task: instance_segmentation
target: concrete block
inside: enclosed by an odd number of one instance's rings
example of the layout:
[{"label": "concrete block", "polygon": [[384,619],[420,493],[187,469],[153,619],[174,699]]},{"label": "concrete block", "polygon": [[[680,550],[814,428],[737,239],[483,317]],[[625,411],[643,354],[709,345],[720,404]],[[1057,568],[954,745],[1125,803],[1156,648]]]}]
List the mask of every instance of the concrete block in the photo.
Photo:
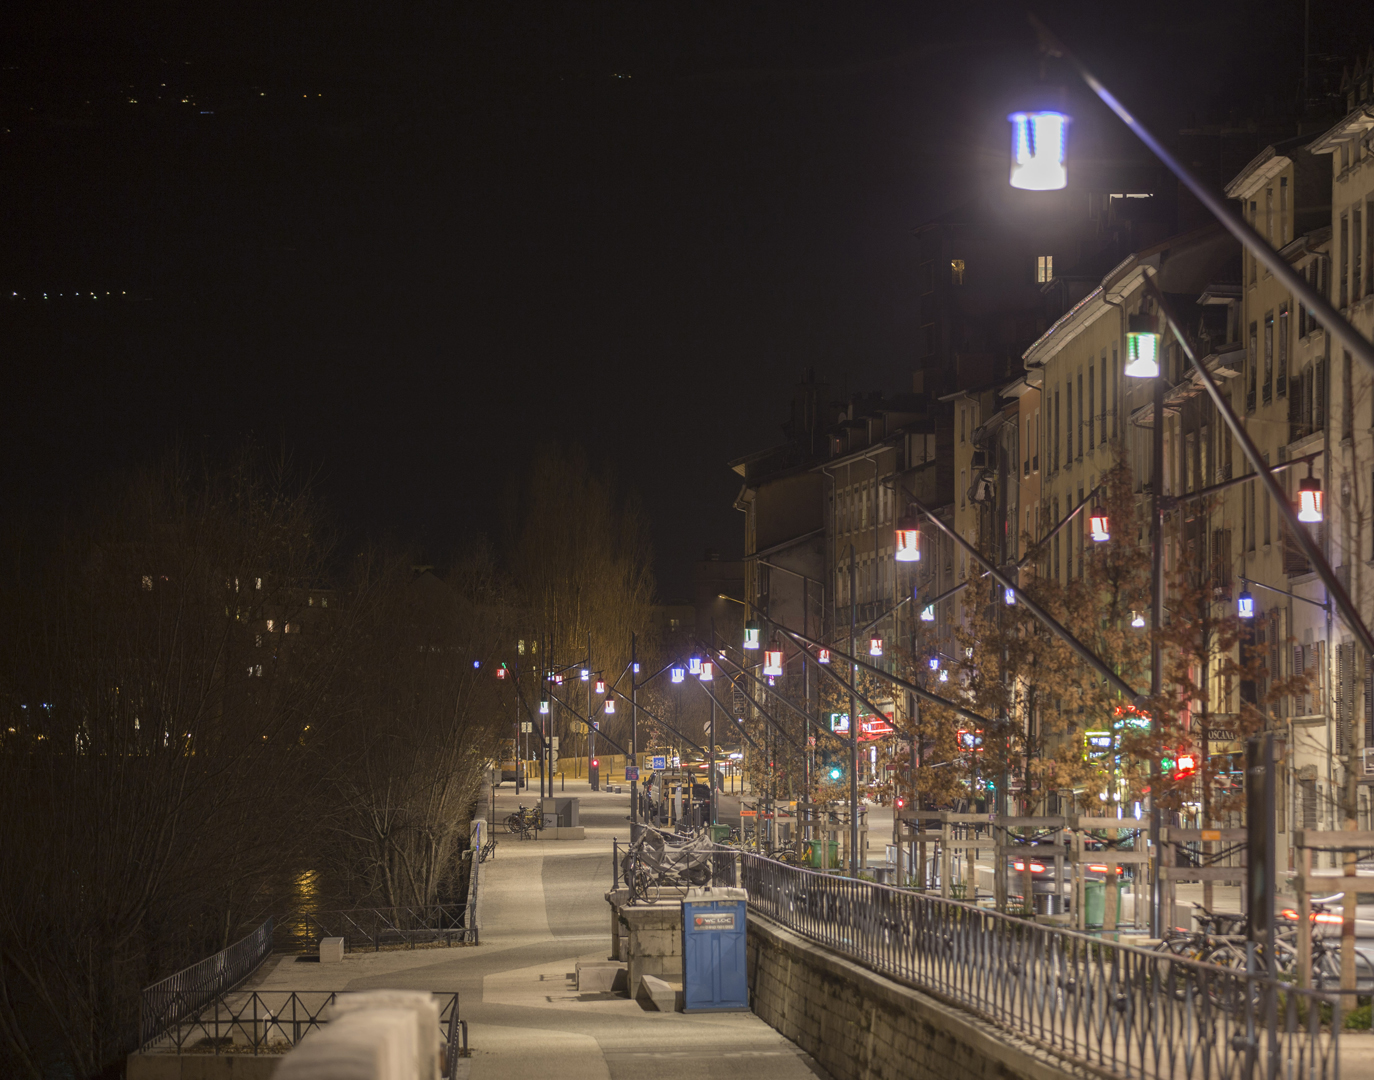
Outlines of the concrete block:
[{"label": "concrete block", "polygon": [[416,1023],[417,1053],[415,1074],[418,1080],[438,1080],[440,1069],[440,1013],[438,1001],[427,991],[382,989],[337,995],[334,1004],[325,1011],[324,1018],[332,1022],[351,1014],[365,1011],[399,1009],[413,1013]]},{"label": "concrete block", "polygon": [[626,963],[612,962],[577,962],[576,967],[577,988],[579,993],[596,992],[628,991],[628,972]]},{"label": "concrete block", "polygon": [[653,1004],[660,1012],[674,1012],[679,1010],[682,992],[664,980],[651,975],[645,975],[641,979],[636,997],[639,1001]]},{"label": "concrete block", "polygon": [[319,961],[322,963],[341,962],[344,956],[345,942],[344,937],[330,937],[321,939],[319,947]]}]

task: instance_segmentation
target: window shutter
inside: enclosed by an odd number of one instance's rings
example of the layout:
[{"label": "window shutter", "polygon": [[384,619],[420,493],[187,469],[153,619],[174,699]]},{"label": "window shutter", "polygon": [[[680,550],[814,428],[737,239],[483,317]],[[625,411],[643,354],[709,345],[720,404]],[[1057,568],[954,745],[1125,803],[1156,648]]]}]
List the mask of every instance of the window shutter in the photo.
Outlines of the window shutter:
[{"label": "window shutter", "polygon": [[[1296,675],[1305,671],[1304,646],[1295,642],[1292,646],[1292,654],[1290,675]],[[1306,715],[1305,694],[1296,692],[1292,697],[1291,708],[1294,716]]]},{"label": "window shutter", "polygon": [[1346,751],[1353,711],[1353,685],[1354,643],[1338,643],[1337,652],[1337,684],[1335,688],[1336,734],[1336,754],[1343,755]]}]

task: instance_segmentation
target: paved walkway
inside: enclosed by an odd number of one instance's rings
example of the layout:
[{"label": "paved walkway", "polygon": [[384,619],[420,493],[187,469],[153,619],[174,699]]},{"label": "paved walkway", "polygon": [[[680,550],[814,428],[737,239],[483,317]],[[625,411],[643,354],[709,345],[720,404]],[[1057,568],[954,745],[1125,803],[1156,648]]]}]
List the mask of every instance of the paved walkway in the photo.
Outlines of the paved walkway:
[{"label": "paved walkway", "polygon": [[[628,795],[593,794],[584,782],[559,793],[580,796],[584,841],[519,841],[499,831],[496,859],[483,864],[484,886],[480,947],[350,954],[339,966],[297,962],[286,956],[257,980],[256,990],[290,990],[402,988],[460,992],[460,1015],[468,1021],[472,1057],[468,1064],[470,1080],[552,1075],[561,1080],[724,1080],[748,1073],[750,1080],[810,1080],[828,1075],[797,1047],[751,1014],[665,1014],[646,1011],[633,1000],[607,995],[579,995],[572,977],[577,960],[605,961],[610,949],[610,912],[603,895],[611,885],[611,838],[628,839]],[[516,808],[517,799],[509,784],[497,792],[497,821]],[[520,802],[534,804],[536,793],[521,793]]]}]

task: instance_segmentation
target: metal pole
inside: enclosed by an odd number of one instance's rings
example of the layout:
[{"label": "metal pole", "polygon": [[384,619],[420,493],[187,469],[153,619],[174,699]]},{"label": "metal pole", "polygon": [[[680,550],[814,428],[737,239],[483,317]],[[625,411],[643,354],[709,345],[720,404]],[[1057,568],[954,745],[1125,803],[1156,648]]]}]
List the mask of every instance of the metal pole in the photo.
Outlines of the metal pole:
[{"label": "metal pole", "polygon": [[919,500],[904,489],[913,506],[960,546],[1006,589],[1013,591],[1018,603],[1022,604],[1103,678],[1106,682],[1125,696],[1134,704],[1139,704],[1142,697],[1115,672],[1017,586],[956,531],[950,528]]},{"label": "metal pole", "polygon": [[[586,659],[588,671],[588,678],[586,684],[587,707],[586,712],[588,735],[588,757],[589,781],[592,777],[591,771],[592,763],[595,759],[595,745],[596,729],[592,717],[592,673],[591,654],[591,635],[588,631]],[[592,790],[599,790],[599,768],[596,783],[592,785]]]},{"label": "metal pole", "polygon": [[1151,277],[1146,277],[1148,287],[1153,294],[1172,332],[1184,351],[1221,417],[1230,429],[1283,518],[1291,536],[1322,581],[1346,624],[1369,654],[1374,655],[1374,639],[1351,599],[1304,525],[1298,522],[1289,498],[1273,475],[1258,449],[1222,394],[1212,374],[1199,360],[1169,308],[1166,300]]},{"label": "metal pole", "polygon": [[[636,776],[638,763],[637,752],[637,637],[632,631],[631,656],[631,730],[630,765],[636,768]],[[632,828],[638,821],[638,779],[631,781],[631,818]]]},{"label": "metal pole", "polygon": [[[1151,654],[1151,696],[1158,704],[1162,691],[1162,662],[1161,635],[1164,613],[1163,506],[1164,417],[1165,379],[1161,371],[1154,384],[1154,425],[1152,455],[1152,631]],[[1151,884],[1150,933],[1153,938],[1161,939],[1162,883],[1159,868],[1160,861],[1161,809],[1159,801],[1161,767],[1158,752],[1151,763],[1150,842],[1155,868]],[[1158,716],[1151,721],[1157,739],[1159,734]]]},{"label": "metal pole", "polygon": [[1256,230],[1241,219],[1213,192],[1176,159],[1136,118],[1067,48],[1042,22],[1031,15],[1031,21],[1047,47],[1067,60],[1095,93],[1234,237],[1316,316],[1319,322],[1367,367],[1374,371],[1374,344],[1365,338],[1331,305],[1330,301],[1305,280]]},{"label": "metal pole", "polygon": [[[849,696],[850,820],[850,875],[857,878],[859,865],[858,846],[858,796],[857,773],[858,764],[857,747],[857,705],[852,685]],[[855,549],[852,541],[849,546],[849,567],[851,610],[850,641],[850,653],[852,657],[856,650],[855,628],[857,615]],[[851,670],[851,680],[856,674]]]}]

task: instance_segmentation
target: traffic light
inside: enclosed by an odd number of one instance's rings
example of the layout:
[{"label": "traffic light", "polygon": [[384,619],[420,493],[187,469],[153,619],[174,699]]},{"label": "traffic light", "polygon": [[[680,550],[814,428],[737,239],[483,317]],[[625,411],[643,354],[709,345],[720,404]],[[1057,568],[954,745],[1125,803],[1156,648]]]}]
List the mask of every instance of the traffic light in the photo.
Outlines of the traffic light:
[{"label": "traffic light", "polygon": [[589,778],[591,790],[595,791],[599,791],[599,759],[593,758],[590,763],[589,774]]},{"label": "traffic light", "polygon": [[823,780],[834,783],[843,780],[845,776],[844,761],[833,749],[825,749],[820,752],[820,775]]}]

